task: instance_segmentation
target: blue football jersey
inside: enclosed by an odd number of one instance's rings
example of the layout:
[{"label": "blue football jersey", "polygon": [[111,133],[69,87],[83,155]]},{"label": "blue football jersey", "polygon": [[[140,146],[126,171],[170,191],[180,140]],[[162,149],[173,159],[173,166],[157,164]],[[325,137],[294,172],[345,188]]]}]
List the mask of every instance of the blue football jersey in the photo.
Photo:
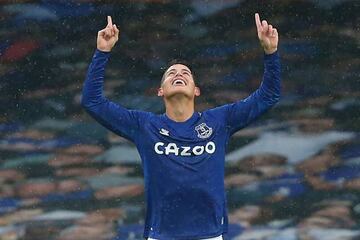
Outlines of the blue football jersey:
[{"label": "blue football jersey", "polygon": [[144,178],[146,202],[146,215],[144,236],[162,240],[175,239],[198,239],[214,237],[227,232],[228,221],[224,183],[225,150],[230,137],[234,133],[247,125],[275,104],[280,99],[280,65],[278,53],[264,56],[265,66],[263,80],[259,88],[247,98],[239,101],[202,112],[194,112],[190,118],[183,122],[175,122],[165,114],[155,114],[148,112],[127,109],[109,100],[103,96],[103,84],[106,64],[111,54],[96,50],[89,68],[86,80],[83,87],[82,104],[90,115],[109,130],[134,142],[141,156]]}]

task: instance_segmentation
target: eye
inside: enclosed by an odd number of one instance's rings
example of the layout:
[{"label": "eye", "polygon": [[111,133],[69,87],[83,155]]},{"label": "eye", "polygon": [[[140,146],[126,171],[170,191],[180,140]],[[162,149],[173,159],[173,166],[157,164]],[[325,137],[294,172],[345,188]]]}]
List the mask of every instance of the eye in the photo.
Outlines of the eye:
[{"label": "eye", "polygon": [[168,76],[170,76],[174,75],[174,72],[170,72],[169,74],[168,72]]}]

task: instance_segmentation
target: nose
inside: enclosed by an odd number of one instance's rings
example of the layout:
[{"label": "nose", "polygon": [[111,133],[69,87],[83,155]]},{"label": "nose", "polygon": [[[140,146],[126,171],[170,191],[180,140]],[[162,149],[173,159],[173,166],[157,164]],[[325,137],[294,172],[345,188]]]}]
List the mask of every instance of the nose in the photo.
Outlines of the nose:
[{"label": "nose", "polygon": [[176,72],[175,76],[180,76],[178,75],[182,76],[181,72]]}]

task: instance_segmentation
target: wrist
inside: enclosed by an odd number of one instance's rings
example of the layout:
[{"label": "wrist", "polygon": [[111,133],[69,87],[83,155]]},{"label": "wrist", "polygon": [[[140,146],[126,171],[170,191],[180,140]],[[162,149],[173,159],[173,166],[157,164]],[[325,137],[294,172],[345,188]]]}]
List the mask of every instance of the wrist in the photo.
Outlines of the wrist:
[{"label": "wrist", "polygon": [[98,49],[99,51],[108,53],[111,52],[111,48],[109,49],[110,48],[105,48],[97,47],[97,51]]},{"label": "wrist", "polygon": [[264,48],[264,50],[265,54],[269,55],[275,53],[277,50],[277,48],[268,49]]},{"label": "wrist", "polygon": [[111,52],[109,51],[104,51],[98,48],[96,48],[95,53],[95,54],[100,55],[104,55],[105,56],[106,55],[110,55]]}]

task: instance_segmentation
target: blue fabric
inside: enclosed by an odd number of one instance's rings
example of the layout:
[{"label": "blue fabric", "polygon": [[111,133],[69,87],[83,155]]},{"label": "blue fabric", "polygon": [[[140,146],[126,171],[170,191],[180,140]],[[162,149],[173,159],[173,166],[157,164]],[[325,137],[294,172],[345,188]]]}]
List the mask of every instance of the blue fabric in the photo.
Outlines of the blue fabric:
[{"label": "blue fabric", "polygon": [[127,109],[105,98],[103,94],[103,84],[106,64],[109,59],[110,53],[103,52],[96,50],[89,68],[82,94],[82,105],[90,115],[109,130],[134,142],[141,156],[144,175],[146,198],[146,213],[144,236],[159,239],[197,239],[214,237],[227,232],[228,226],[224,180],[225,150],[230,137],[234,133],[248,125],[278,102],[280,95],[280,60],[277,52],[270,55],[265,55],[265,69],[262,83],[257,90],[245,99],[201,112],[194,112],[190,118],[183,122],[175,122],[163,114],[158,115],[148,112]]},{"label": "blue fabric", "polygon": [[[122,225],[118,227],[117,233],[113,240],[135,239],[141,239],[144,226],[140,224],[130,224],[128,225]],[[224,240],[228,239],[232,239],[237,236],[244,232],[245,228],[238,224],[229,224],[228,227],[228,231],[227,233],[223,235]]]}]

